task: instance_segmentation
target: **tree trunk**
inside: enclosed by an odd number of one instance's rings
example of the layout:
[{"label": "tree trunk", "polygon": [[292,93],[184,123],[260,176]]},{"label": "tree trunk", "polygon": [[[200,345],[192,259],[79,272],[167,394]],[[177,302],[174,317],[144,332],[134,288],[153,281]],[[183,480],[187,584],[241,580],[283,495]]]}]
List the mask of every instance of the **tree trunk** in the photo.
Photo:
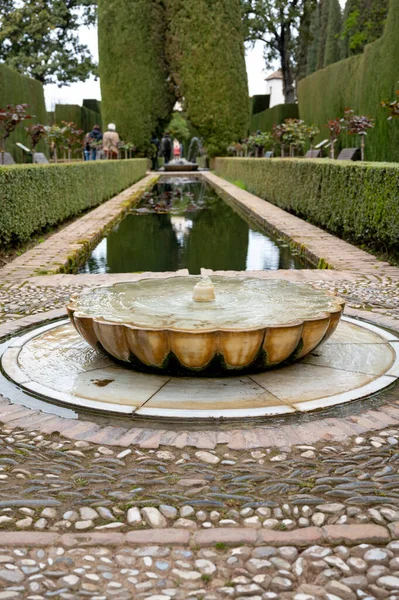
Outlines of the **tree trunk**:
[{"label": "tree trunk", "polygon": [[1,155],[1,164],[4,165],[5,157],[5,140],[3,137],[1,140],[1,151],[0,149]]},{"label": "tree trunk", "polygon": [[361,135],[361,161],[364,161],[365,159],[365,136],[363,135]]},{"label": "tree trunk", "polygon": [[56,163],[58,162],[57,155],[57,148],[58,147],[54,146],[53,153],[54,162]]},{"label": "tree trunk", "polygon": [[335,158],[335,146],[336,140],[335,140],[331,142],[330,151],[330,157],[333,161]]},{"label": "tree trunk", "polygon": [[281,67],[283,78],[283,91],[286,104],[291,103],[295,103],[295,90],[294,79],[290,45],[291,47],[291,37],[289,27],[282,25],[279,47],[279,51],[281,59]]},{"label": "tree trunk", "polygon": [[34,149],[32,151],[32,163],[35,164],[35,157],[36,153]]}]

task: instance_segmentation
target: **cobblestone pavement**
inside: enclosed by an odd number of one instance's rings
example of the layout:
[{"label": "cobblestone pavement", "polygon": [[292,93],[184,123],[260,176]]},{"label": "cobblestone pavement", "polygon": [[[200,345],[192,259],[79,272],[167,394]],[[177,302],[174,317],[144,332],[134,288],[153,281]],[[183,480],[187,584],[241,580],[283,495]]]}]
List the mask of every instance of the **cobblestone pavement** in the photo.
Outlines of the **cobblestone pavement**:
[{"label": "cobblestone pavement", "polygon": [[[0,435],[0,599],[90,598],[147,599],[157,600],[231,598],[316,600],[399,599],[399,429],[385,430],[332,445],[297,446],[289,451],[258,450],[238,453],[219,446],[216,451],[198,451],[194,449],[124,450],[68,441],[57,435],[47,436],[3,426]],[[101,535],[90,543],[80,534]],[[30,535],[29,543],[20,543],[24,535]],[[48,544],[46,536],[55,536]]]}]

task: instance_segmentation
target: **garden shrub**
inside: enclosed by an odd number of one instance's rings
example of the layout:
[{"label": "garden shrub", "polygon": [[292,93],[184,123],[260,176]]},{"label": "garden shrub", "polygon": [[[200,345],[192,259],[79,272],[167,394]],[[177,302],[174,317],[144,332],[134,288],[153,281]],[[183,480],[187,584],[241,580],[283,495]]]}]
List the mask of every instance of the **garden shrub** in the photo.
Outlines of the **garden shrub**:
[{"label": "garden shrub", "polygon": [[[63,121],[68,123],[72,122],[76,125],[78,129],[82,129],[86,133],[92,130],[93,126],[97,124],[101,126],[101,114],[97,111],[94,110],[83,104],[84,106],[67,104],[56,104],[54,113],[53,122],[54,123],[61,126]],[[90,102],[98,102],[94,100]]]},{"label": "garden shrub", "polygon": [[[22,75],[10,68],[4,64],[0,64],[0,107],[4,107],[9,104],[29,104],[28,112],[36,117],[23,123],[27,126],[36,123],[47,125],[48,121],[42,84],[38,81]],[[16,129],[6,141],[6,151],[12,154],[16,162],[23,162],[24,158],[23,153],[15,144],[19,142],[25,145],[29,146],[29,140],[23,126],[19,125]],[[42,141],[37,148],[37,152],[44,152],[46,147]]]},{"label": "garden shrub", "polygon": [[171,67],[171,74],[179,98],[184,98],[184,105],[187,117],[202,138],[210,157],[224,152],[231,141],[246,137],[248,130],[250,113],[244,51],[244,43],[239,0],[166,0],[168,25],[167,38],[167,54]]},{"label": "garden shrub", "polygon": [[328,161],[321,159],[262,159],[218,158],[216,162],[216,173],[231,181],[241,180],[245,185],[247,190],[285,210],[329,231],[335,235],[349,241],[385,252],[398,253],[399,243],[399,212],[398,207],[399,165],[384,163],[353,163],[346,161]]},{"label": "garden shrub", "polygon": [[147,147],[153,133],[168,122],[175,102],[174,95],[171,91],[165,54],[165,36],[166,22],[164,2],[159,0],[98,0],[99,64],[102,98],[102,115],[104,126],[114,122],[123,141],[134,143],[140,151]]},{"label": "garden shrub", "polygon": [[282,124],[287,118],[299,118],[298,104],[280,104],[257,114],[252,114],[250,129],[252,133],[258,130],[264,132],[271,131],[274,125]]},{"label": "garden shrub", "polygon": [[[300,118],[319,127],[321,131],[318,141],[328,137],[328,131],[325,125],[329,119],[343,116],[344,109],[349,107],[355,110],[356,114],[363,114],[375,118],[375,128],[368,133],[366,144],[366,160],[399,162],[399,122],[387,122],[388,112],[379,106],[382,100],[394,98],[394,92],[398,88],[399,72],[399,4],[398,0],[390,0],[388,15],[383,36],[365,47],[363,54],[355,55],[331,65],[326,68],[316,72],[298,83],[298,97]],[[355,137],[343,136],[340,142],[340,147],[352,147],[359,146],[359,140]]]},{"label": "garden shrub", "polygon": [[102,203],[145,176],[147,165],[146,159],[117,161],[97,161],[82,163],[40,165],[18,165],[0,168],[0,246],[16,245],[27,241],[36,232],[56,225],[86,210]]}]

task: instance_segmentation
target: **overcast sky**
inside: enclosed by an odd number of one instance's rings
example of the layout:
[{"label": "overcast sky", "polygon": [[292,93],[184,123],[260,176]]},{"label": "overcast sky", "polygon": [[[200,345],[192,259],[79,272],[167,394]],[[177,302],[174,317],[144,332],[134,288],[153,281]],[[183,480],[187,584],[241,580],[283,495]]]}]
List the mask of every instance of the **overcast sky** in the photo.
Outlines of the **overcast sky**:
[{"label": "overcast sky", "polygon": [[[92,78],[83,83],[75,83],[69,86],[64,86],[60,88],[55,85],[49,85],[45,86],[45,93],[47,106],[48,110],[53,110],[55,103],[70,104],[82,104],[83,99],[101,99],[100,84]],[[263,52],[263,44],[258,41],[253,48],[247,49],[246,56],[246,62],[248,77],[249,92],[250,96],[257,94],[264,94],[266,90],[264,79],[271,71],[265,71],[264,67]],[[94,27],[88,28],[82,26],[80,36],[82,41],[88,45],[94,58],[98,61],[97,29]],[[342,7],[345,5],[345,0],[339,0]]]}]

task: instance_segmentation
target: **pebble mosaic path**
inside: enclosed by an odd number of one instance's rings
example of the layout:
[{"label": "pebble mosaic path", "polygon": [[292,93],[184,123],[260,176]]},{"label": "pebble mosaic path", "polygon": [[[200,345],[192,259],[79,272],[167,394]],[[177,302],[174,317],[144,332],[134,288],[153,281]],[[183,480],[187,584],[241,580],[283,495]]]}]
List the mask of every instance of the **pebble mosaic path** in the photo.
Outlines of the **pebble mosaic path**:
[{"label": "pebble mosaic path", "polygon": [[[63,427],[53,425],[61,418],[13,405],[0,396],[0,519],[0,600],[92,599],[97,600],[221,600],[226,598],[261,600],[399,600],[399,396],[397,388],[386,392],[378,405],[367,404],[341,417],[321,414],[307,421],[269,426],[243,425],[241,429],[223,426],[206,430],[188,426],[183,430],[136,428],[132,434],[124,427],[103,426],[89,421],[61,419]],[[44,319],[58,317],[70,293],[127,276],[79,276],[61,275],[0,279],[0,337]],[[347,312],[399,332],[399,280],[394,270],[376,275],[369,269],[349,269],[338,271],[308,271],[269,273],[264,277],[281,276],[300,281],[312,281],[347,298]]]}]

